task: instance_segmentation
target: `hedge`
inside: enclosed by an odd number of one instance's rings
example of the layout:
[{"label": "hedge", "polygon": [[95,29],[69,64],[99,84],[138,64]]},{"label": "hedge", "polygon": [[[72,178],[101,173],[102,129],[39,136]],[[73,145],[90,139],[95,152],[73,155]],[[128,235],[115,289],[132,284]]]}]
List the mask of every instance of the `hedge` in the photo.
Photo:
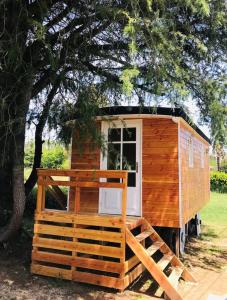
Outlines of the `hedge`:
[{"label": "hedge", "polygon": [[227,173],[221,172],[219,172],[215,171],[217,172],[212,172],[211,175],[210,179],[211,191],[215,191],[223,193],[227,193]]}]

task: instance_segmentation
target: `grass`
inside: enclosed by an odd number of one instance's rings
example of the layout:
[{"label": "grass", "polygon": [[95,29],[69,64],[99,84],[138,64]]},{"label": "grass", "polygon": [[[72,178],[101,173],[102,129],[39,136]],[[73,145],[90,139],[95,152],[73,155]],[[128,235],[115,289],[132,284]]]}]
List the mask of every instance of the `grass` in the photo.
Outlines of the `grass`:
[{"label": "grass", "polygon": [[213,237],[222,235],[222,237],[227,237],[227,194],[223,193],[211,192],[211,198],[209,202],[203,209],[201,212],[201,218],[204,225],[207,225],[208,235],[213,235]]}]

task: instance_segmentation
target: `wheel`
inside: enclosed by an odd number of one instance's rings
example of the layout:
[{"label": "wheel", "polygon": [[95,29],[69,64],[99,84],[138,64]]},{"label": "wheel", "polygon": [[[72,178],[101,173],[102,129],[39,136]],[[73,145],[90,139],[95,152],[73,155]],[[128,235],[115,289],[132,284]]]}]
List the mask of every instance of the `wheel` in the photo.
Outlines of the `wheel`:
[{"label": "wheel", "polygon": [[180,227],[179,234],[179,251],[181,255],[183,255],[185,250],[186,237],[186,233],[185,226],[184,225],[181,229]]},{"label": "wheel", "polygon": [[201,221],[199,213],[197,213],[194,218],[189,221],[188,224],[188,230],[189,236],[195,236],[199,237],[199,236],[201,232]]}]

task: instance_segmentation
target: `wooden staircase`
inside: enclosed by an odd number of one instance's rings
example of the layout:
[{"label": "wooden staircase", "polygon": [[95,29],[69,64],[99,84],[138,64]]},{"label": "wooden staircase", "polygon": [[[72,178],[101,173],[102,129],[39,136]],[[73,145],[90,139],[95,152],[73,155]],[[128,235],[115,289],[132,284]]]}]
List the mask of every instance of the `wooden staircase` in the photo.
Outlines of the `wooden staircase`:
[{"label": "wooden staircase", "polygon": [[126,242],[131,249],[144,266],[150,273],[159,285],[160,287],[157,291],[157,296],[161,296],[164,291],[166,297],[172,300],[181,300],[183,299],[178,290],[177,291],[179,279],[182,278],[186,281],[189,281],[195,283],[196,281],[195,279],[183,264],[172,251],[153,228],[146,219],[142,218],[141,230],[142,232],[137,235],[134,235],[130,228],[126,228]]}]

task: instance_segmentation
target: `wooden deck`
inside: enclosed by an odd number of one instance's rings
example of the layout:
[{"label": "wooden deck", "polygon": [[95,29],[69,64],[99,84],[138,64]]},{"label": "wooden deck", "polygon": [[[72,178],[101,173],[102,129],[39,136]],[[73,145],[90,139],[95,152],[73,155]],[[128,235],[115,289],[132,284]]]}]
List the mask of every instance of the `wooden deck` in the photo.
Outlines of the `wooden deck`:
[{"label": "wooden deck", "polygon": [[[93,284],[117,289],[122,291],[136,279],[146,268],[151,274],[171,299],[175,300],[182,299],[176,288],[179,278],[194,282],[195,280],[179,260],[150,225],[143,217],[132,217],[126,216],[127,183],[127,171],[95,171],[67,170],[63,171],[57,170],[38,170],[39,177],[38,182],[37,209],[36,208],[34,231],[31,272],[37,274]],[[80,211],[80,190],[84,187],[88,188],[99,187],[122,188],[122,210],[120,215],[89,214]],[[45,190],[54,187],[54,192],[58,194],[58,202],[61,197],[61,192],[57,190],[58,185],[71,187],[74,191],[75,202],[74,211],[46,209]],[[169,278],[164,270],[170,265],[172,269]],[[68,180],[57,180],[56,176],[69,176]],[[103,181],[103,178],[120,179],[116,182]]]}]

